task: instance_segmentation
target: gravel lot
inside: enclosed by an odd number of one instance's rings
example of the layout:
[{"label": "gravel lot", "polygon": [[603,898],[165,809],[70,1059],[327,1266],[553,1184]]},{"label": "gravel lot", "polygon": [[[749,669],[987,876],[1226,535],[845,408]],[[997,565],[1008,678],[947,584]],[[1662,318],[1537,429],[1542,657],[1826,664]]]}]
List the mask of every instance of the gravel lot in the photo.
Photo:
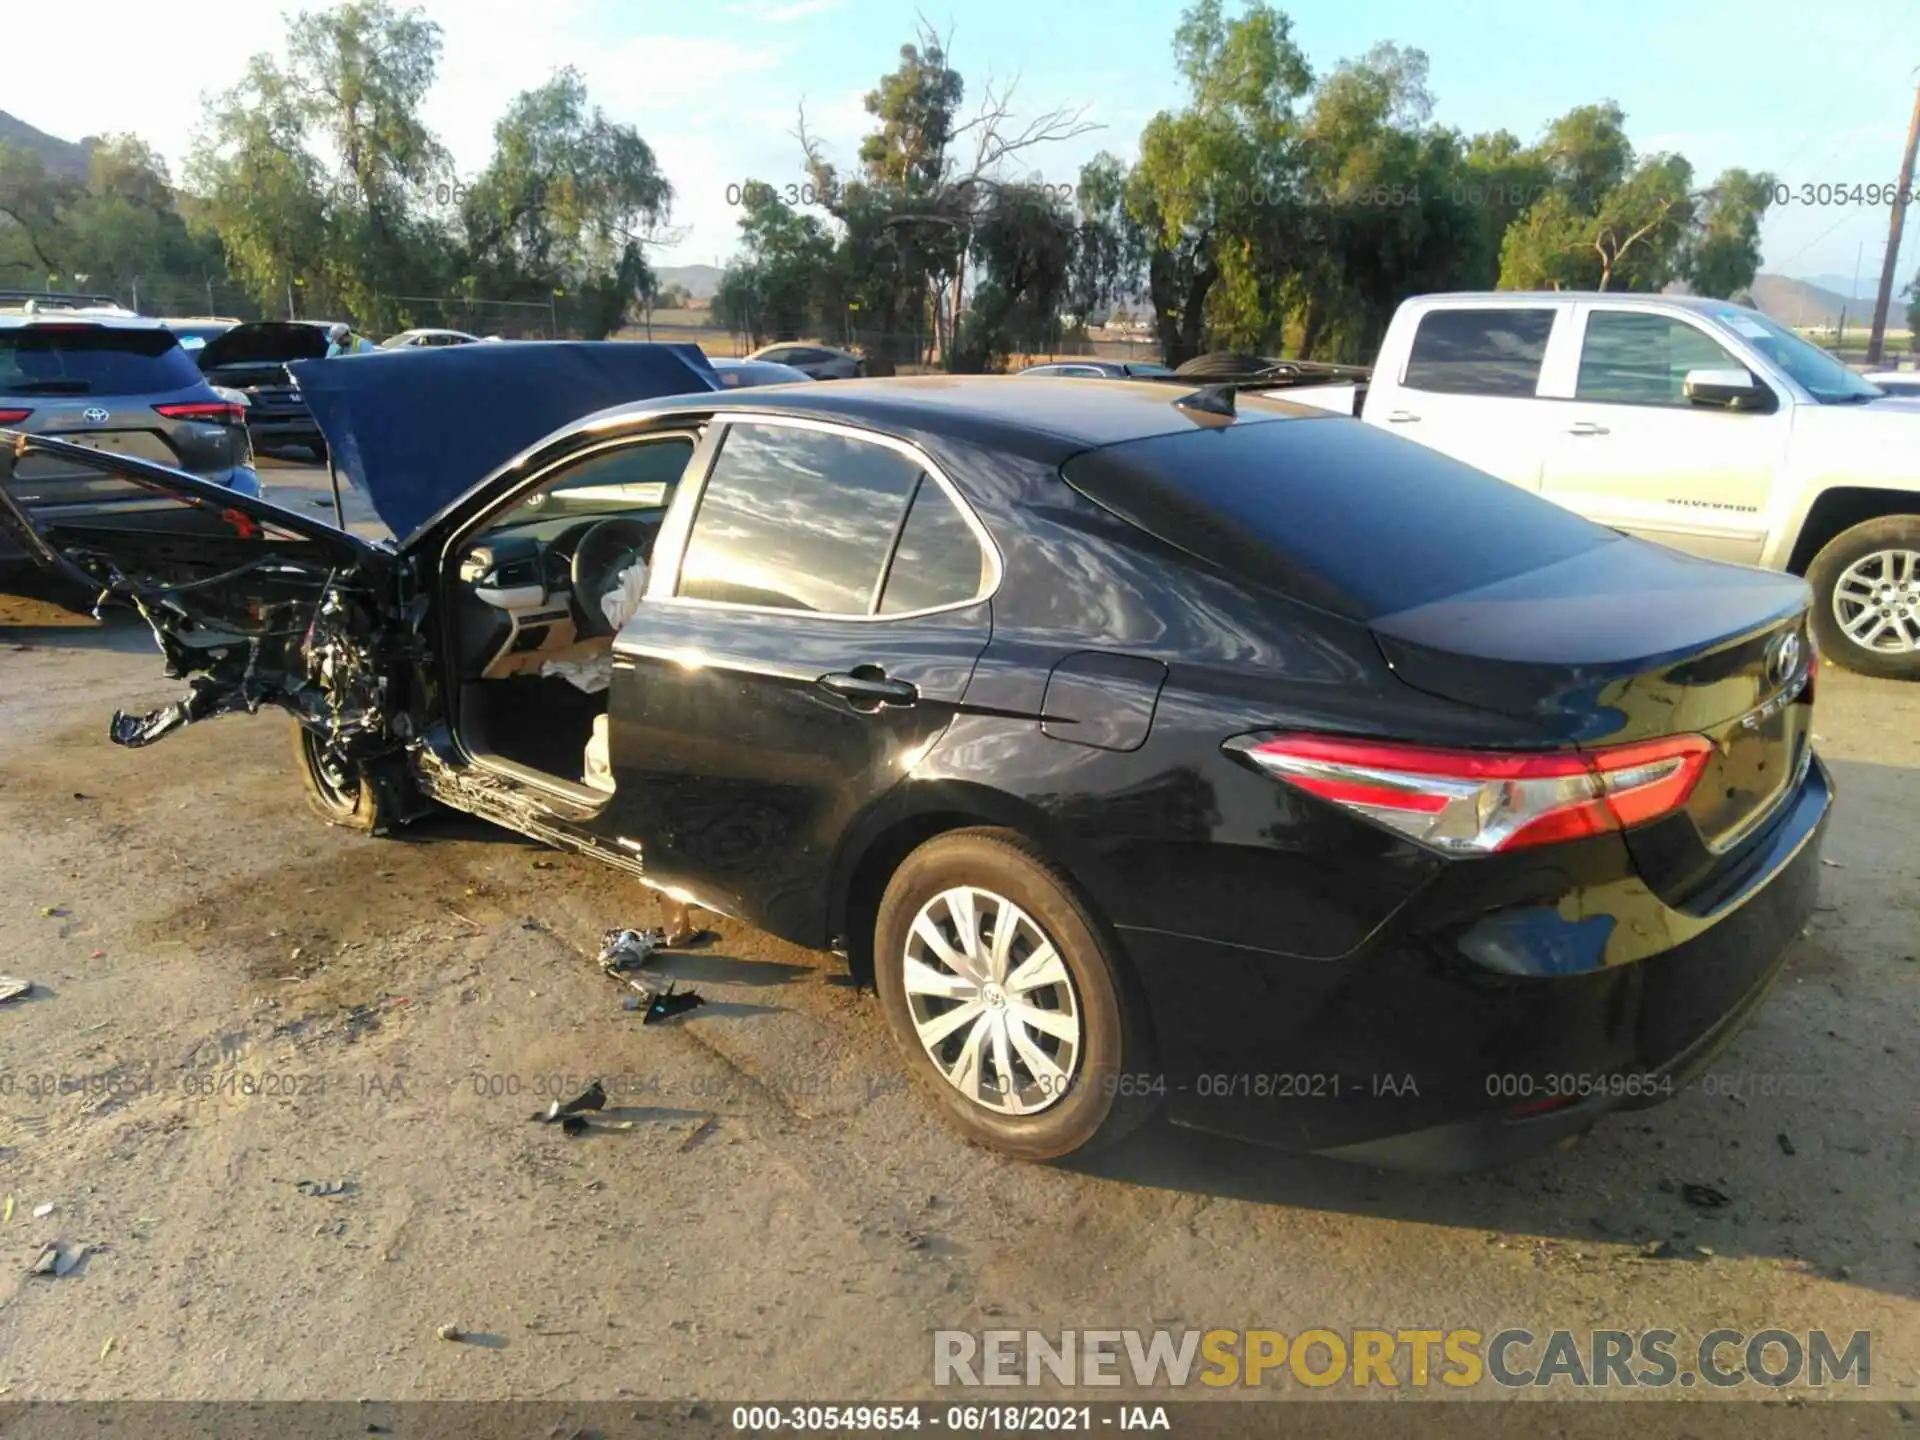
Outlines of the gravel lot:
[{"label": "gravel lot", "polygon": [[[1825,672],[1818,733],[1841,788],[1821,906],[1777,993],[1704,1084],[1658,1109],[1608,1120],[1574,1149],[1488,1176],[1420,1178],[1308,1161],[1163,1128],[1086,1167],[1018,1166],[965,1147],[902,1080],[877,1005],[823,958],[722,920],[714,944],[667,963],[713,1002],[679,1023],[643,1028],[591,960],[602,929],[656,922],[648,893],[607,870],[458,818],[381,842],[323,827],[302,809],[284,716],[232,717],[192,727],[144,752],[109,745],[106,717],[173,699],[145,628],[122,616],[103,626],[41,598],[0,595],[1,971],[34,980],[34,994],[0,1009],[0,1192],[13,1198],[0,1238],[0,1393],[9,1398],[932,1398],[930,1332],[937,1327],[1528,1327],[1874,1331],[1871,1399],[1920,1415],[1920,1050],[1920,689]],[[612,1096],[608,1126],[571,1140],[528,1116],[599,1076]],[[61,1279],[25,1276],[44,1242],[100,1246]],[[325,495],[323,475],[271,469],[268,494],[303,506]],[[1717,1187],[1732,1203],[1700,1211],[1680,1195],[1688,1181]],[[345,1182],[342,1195],[304,1194],[301,1181]]]}]

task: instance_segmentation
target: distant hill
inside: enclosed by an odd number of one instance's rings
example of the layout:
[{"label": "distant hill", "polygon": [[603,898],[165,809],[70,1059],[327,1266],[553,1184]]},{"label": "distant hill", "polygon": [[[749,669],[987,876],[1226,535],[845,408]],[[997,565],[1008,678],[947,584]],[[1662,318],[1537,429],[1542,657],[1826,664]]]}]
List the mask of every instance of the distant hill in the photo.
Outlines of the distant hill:
[{"label": "distant hill", "polygon": [[89,166],[89,158],[93,143],[91,137],[76,143],[63,140],[48,134],[4,111],[0,111],[0,141],[39,155],[48,172],[84,178]]},{"label": "distant hill", "polygon": [[655,272],[662,288],[674,285],[682,286],[691,298],[711,300],[724,273],[722,269],[707,264],[692,264],[681,266],[659,266]]},{"label": "distant hill", "polygon": [[[1762,273],[1756,276],[1751,289],[1754,307],[1783,324],[1806,327],[1829,327],[1837,324],[1844,309],[1849,326],[1870,324],[1875,296],[1851,298],[1812,281]],[[1897,317],[1904,317],[1905,304],[1896,294],[1891,312]]]}]

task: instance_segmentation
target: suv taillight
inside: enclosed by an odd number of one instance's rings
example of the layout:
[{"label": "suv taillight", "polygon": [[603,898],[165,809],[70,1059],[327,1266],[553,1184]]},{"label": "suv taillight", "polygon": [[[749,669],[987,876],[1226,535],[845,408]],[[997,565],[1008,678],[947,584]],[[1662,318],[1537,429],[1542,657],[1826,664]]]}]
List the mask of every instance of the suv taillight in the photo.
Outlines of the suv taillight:
[{"label": "suv taillight", "polygon": [[13,425],[23,422],[34,412],[29,408],[0,408],[0,425]]},{"label": "suv taillight", "polygon": [[194,420],[231,426],[244,424],[245,408],[229,401],[157,404],[152,407],[160,415],[171,419]]},{"label": "suv taillight", "polygon": [[1579,752],[1516,752],[1459,750],[1298,734],[1231,739],[1226,746],[1278,779],[1440,850],[1484,854],[1558,842],[1647,823],[1684,807],[1713,749],[1705,736],[1687,735]]}]

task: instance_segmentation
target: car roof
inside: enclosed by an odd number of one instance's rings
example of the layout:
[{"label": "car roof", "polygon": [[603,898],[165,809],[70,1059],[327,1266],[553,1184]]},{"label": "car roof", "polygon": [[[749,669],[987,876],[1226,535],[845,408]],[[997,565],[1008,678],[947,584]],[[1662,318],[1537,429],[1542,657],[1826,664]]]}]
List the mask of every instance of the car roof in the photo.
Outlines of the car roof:
[{"label": "car roof", "polygon": [[[598,422],[687,409],[777,412],[837,421],[890,432],[909,432],[1025,451],[1059,460],[1080,451],[1219,424],[1213,416],[1194,417],[1174,403],[1193,391],[1161,381],[1120,379],[1094,388],[1067,377],[977,376],[918,376],[839,381],[829,385],[783,387],[664,398],[615,408],[591,418]],[[1234,423],[1327,417],[1323,409],[1240,394]]]},{"label": "car roof", "polygon": [[70,327],[80,325],[129,330],[168,330],[168,326],[161,320],[128,312],[84,309],[63,309],[34,313],[0,310],[0,327],[12,329],[43,326]]},{"label": "car roof", "polygon": [[1408,297],[1403,303],[1436,308],[1444,306],[1491,306],[1500,308],[1552,306],[1556,307],[1598,302],[1627,307],[1662,308],[1676,306],[1702,313],[1716,313],[1729,309],[1755,311],[1754,307],[1737,305],[1732,301],[1703,296],[1606,291],[1458,291],[1421,294]]}]

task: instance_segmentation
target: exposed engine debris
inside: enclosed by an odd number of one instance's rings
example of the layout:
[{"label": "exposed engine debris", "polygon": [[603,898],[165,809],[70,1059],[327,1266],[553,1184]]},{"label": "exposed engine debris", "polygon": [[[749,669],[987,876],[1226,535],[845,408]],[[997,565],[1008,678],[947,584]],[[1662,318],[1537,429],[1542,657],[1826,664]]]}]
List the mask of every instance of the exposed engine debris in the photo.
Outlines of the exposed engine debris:
[{"label": "exposed engine debris", "polygon": [[[140,612],[154,632],[171,678],[191,677],[186,697],[142,716],[116,711],[109,734],[116,745],[145,747],[184,725],[228,713],[257,713],[264,704],[280,705],[322,738],[339,760],[354,761],[389,751],[401,743],[387,677],[394,669],[383,657],[390,641],[384,628],[371,619],[372,597],[354,572],[318,571],[279,557],[265,558],[214,577],[169,584],[155,579],[127,577],[107,556],[82,556],[81,564],[105,580],[95,612],[111,599],[123,599]],[[249,575],[250,614],[234,614],[232,604],[219,598],[233,581]]]}]

